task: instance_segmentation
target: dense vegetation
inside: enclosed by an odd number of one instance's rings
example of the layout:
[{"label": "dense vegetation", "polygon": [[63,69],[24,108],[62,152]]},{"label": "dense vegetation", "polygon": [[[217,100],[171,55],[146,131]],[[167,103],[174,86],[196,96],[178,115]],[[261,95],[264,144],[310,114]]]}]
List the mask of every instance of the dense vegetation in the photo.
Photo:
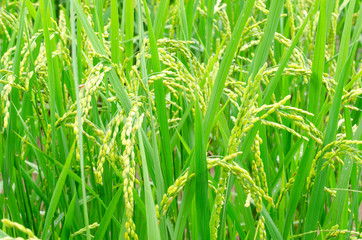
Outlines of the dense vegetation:
[{"label": "dense vegetation", "polygon": [[95,1],[61,0],[3,0],[0,4],[0,171],[1,238],[52,239],[289,239],[353,239],[362,238],[361,216],[362,116],[362,50],[362,0],[99,0]]}]

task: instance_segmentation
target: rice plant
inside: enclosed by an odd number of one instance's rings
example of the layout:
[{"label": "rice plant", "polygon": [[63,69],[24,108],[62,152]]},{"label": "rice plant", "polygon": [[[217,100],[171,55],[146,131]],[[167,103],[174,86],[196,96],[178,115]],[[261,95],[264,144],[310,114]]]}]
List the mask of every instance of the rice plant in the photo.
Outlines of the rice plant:
[{"label": "rice plant", "polygon": [[362,0],[151,0],[68,0],[3,0],[0,4],[0,201],[0,239],[174,239],[362,239],[361,181],[362,151]]}]

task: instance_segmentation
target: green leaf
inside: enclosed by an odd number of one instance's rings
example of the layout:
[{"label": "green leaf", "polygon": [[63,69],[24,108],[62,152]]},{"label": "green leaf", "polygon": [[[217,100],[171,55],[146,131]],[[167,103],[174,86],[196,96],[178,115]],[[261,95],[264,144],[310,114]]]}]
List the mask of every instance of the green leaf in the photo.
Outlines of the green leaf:
[{"label": "green leaf", "polygon": [[208,194],[208,173],[206,157],[205,145],[203,140],[204,138],[203,133],[202,116],[199,104],[198,98],[198,94],[195,89],[196,102],[195,105],[196,109],[195,110],[195,190],[196,188],[195,195],[196,206],[198,233],[198,239],[210,239],[209,221],[210,215],[209,216]]},{"label": "green leaf", "polygon": [[149,180],[148,169],[146,159],[146,157],[143,144],[142,137],[140,130],[138,130],[138,137],[140,142],[139,143],[142,161],[143,171],[145,198],[147,225],[147,235],[149,240],[157,239],[161,239],[160,235],[160,231],[158,226],[158,222],[156,214],[156,211],[152,194],[151,186]]},{"label": "green leaf", "polygon": [[64,226],[62,227],[61,240],[66,240],[70,239],[70,234],[72,226],[72,224],[74,220],[74,216],[76,203],[76,200],[77,198],[75,193],[71,201],[67,210],[66,217],[65,216]]},{"label": "green leaf", "polygon": [[117,191],[115,195],[113,196],[112,200],[107,208],[106,212],[105,213],[102,218],[101,222],[94,238],[97,239],[104,239],[104,235],[106,234],[107,229],[109,225],[113,215],[123,191],[123,187],[121,186],[120,186]]},{"label": "green leaf", "polygon": [[[88,21],[86,16],[83,11],[77,0],[72,0],[70,1],[74,4],[74,8],[77,14],[78,18],[82,25],[84,29],[96,52],[102,55],[106,56],[106,52],[103,46],[99,40],[91,26]],[[118,77],[114,69],[112,68],[107,74],[110,80],[111,84],[115,91],[118,98],[119,99],[122,106],[125,110],[128,113],[132,106],[132,105],[127,94]]]},{"label": "green leaf", "polygon": [[49,207],[46,214],[43,230],[42,238],[43,240],[48,239],[48,235],[50,234],[50,225],[52,224],[52,220],[57,209],[58,204],[66,178],[67,177],[69,172],[69,168],[73,158],[73,153],[75,148],[75,144],[76,142],[74,141],[62,170],[60,174],[52,195],[50,202]]},{"label": "green leaf", "polygon": [[204,128],[204,136],[206,141],[213,126],[222,92],[230,69],[231,64],[234,58],[243,30],[248,19],[252,9],[254,5],[255,0],[248,0],[239,16],[235,27],[231,37],[226,48],[225,53],[223,57],[213,85],[209,103],[208,104],[203,124]]},{"label": "green leaf", "polygon": [[[172,157],[170,141],[168,121],[166,105],[165,101],[166,97],[162,78],[155,81],[154,85],[156,108],[156,110],[160,128],[162,145],[164,160],[163,170],[166,172],[165,177],[167,187],[172,185],[173,179],[173,174]],[[153,31],[152,25],[150,17],[147,6],[146,0],[143,1],[147,19],[149,36],[151,58],[151,62],[153,71],[158,73],[161,72],[161,66],[158,53],[157,46],[157,40]],[[163,6],[159,5],[163,8]]]}]

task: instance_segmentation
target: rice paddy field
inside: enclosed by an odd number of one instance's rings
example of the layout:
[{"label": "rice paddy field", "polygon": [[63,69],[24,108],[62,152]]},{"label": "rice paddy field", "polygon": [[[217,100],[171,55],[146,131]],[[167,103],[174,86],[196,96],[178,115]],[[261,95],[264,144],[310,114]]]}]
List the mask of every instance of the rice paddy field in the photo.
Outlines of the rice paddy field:
[{"label": "rice paddy field", "polygon": [[362,239],[362,114],[362,0],[69,0],[1,0],[0,6],[0,239],[107,239],[147,239],[151,240],[206,239]]}]

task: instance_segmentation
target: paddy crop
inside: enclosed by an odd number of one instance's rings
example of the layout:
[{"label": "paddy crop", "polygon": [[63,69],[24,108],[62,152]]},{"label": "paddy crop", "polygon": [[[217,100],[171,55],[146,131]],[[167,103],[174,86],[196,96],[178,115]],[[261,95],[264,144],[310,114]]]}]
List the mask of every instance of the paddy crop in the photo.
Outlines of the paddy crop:
[{"label": "paddy crop", "polygon": [[141,0],[77,1],[34,0],[12,1],[5,0],[0,3],[0,197],[1,239],[284,239],[362,239],[361,215],[362,117],[362,0]]}]

